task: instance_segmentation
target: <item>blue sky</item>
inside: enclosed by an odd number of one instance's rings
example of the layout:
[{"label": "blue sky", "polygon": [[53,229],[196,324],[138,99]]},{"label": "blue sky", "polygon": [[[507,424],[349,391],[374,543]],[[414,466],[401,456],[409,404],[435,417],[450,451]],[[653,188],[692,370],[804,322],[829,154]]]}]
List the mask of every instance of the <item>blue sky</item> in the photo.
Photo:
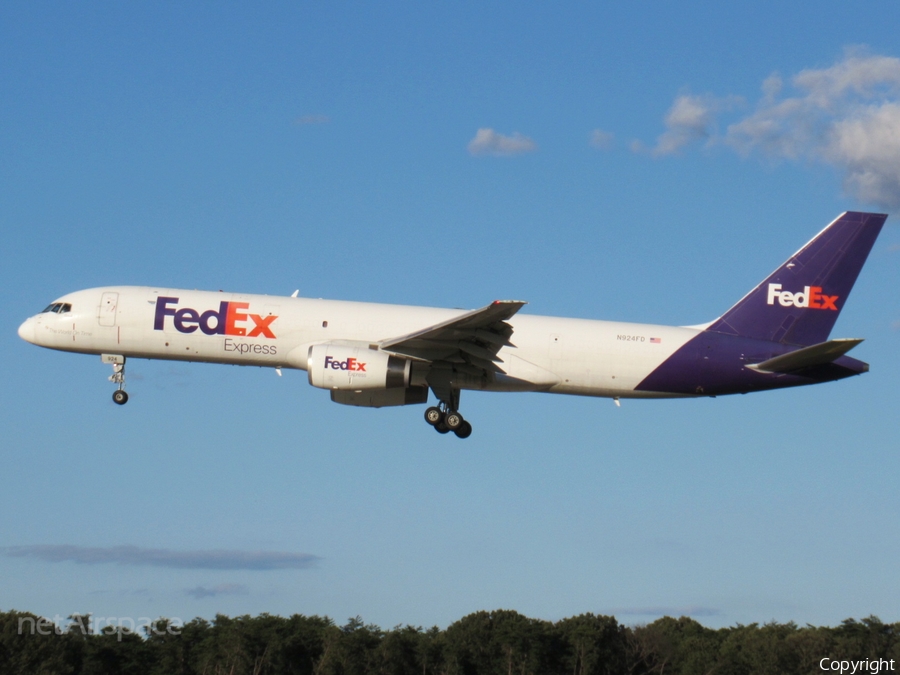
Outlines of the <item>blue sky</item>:
[{"label": "blue sky", "polygon": [[[900,69],[896,3],[785,5],[779,2],[514,5],[480,2],[441,8],[413,3],[218,5],[10,3],[0,6],[0,284],[3,302],[0,473],[0,608],[59,615],[212,617],[216,613],[361,615],[366,622],[444,626],[476,609],[508,608],[551,621],[583,612],[612,613],[627,624],[687,613],[711,626],[774,620],[832,625],[849,616],[900,620],[897,405],[900,265]],[[17,338],[18,323],[67,291],[109,284],[139,284],[472,308],[506,297],[528,300],[529,313],[693,325],[716,317],[842,211],[850,209],[892,213],[833,335],[867,339],[853,354],[873,365],[867,376],[809,389],[697,401],[624,402],[535,395],[464,394],[462,407],[476,431],[466,442],[437,435],[421,420],[422,406],[375,411],[337,406],[296,372],[140,361],[129,364],[129,405],[116,407],[99,358],[44,351]]]}]

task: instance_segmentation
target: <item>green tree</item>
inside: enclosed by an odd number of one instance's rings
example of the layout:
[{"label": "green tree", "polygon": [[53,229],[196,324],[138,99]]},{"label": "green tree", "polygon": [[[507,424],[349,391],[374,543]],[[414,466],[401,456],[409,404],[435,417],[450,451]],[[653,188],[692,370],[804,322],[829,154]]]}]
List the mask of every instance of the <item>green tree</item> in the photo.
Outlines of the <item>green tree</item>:
[{"label": "green tree", "polygon": [[334,624],[330,619],[316,616],[309,617],[296,614],[288,618],[279,629],[280,637],[277,650],[274,651],[271,657],[273,672],[282,675],[312,675],[315,671],[315,665],[322,656],[325,631]]},{"label": "green tree", "polygon": [[89,634],[84,643],[84,658],[79,675],[144,675],[153,668],[152,660],[153,654],[150,648],[137,633],[122,626],[106,626],[97,634]]},{"label": "green tree", "polygon": [[422,639],[422,629],[408,625],[406,626],[398,626],[384,634],[380,643],[376,649],[375,658],[376,672],[385,675],[416,675],[420,672],[419,667],[419,646]]},{"label": "green tree", "polygon": [[448,673],[458,673],[462,675],[503,675],[558,672],[562,647],[556,631],[550,623],[531,619],[511,610],[496,610],[492,612],[479,612],[469,615],[449,626],[446,632],[445,662]]},{"label": "green tree", "polygon": [[663,617],[650,624],[631,628],[626,633],[626,650],[627,672],[637,674],[645,674],[683,673],[693,675],[702,675],[713,672],[717,659],[717,641],[715,631],[704,627],[698,622],[688,617],[673,618]]},{"label": "green tree", "polygon": [[620,626],[614,617],[602,616],[591,614],[584,614],[558,621],[556,627],[560,632],[566,646],[565,663],[568,672],[574,675],[615,675],[624,671],[626,654],[626,633],[624,627]]},{"label": "green tree", "polygon": [[419,635],[416,651],[417,673],[419,672],[423,675],[428,675],[429,673],[438,674],[443,667],[445,639],[444,633],[435,626],[423,632]]},{"label": "green tree", "polygon": [[722,631],[725,635],[720,648],[719,671],[728,675],[777,675],[796,672],[799,660],[792,648],[794,643],[787,640],[799,631],[794,623],[780,624],[773,622],[760,627],[756,623],[746,626],[740,625]]},{"label": "green tree", "polygon": [[75,672],[80,663],[80,656],[71,650],[59,626],[48,620],[30,613],[11,611],[0,613],[0,673],[12,675],[67,675]]},{"label": "green tree", "polygon": [[898,632],[895,625],[885,624],[876,616],[870,616],[858,621],[851,619],[845,619],[840,626],[832,629],[834,656],[841,659],[860,660],[868,659],[887,658],[898,640]]}]

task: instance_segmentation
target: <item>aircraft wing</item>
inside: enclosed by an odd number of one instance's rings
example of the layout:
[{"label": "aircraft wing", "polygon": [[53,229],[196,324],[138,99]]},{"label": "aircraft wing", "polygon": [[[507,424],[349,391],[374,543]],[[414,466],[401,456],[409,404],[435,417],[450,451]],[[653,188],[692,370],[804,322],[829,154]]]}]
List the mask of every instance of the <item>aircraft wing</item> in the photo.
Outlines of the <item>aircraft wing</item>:
[{"label": "aircraft wing", "polygon": [[507,321],[526,303],[521,301],[495,301],[489,305],[449,320],[400,337],[384,340],[379,345],[383,351],[400,356],[428,362],[442,361],[454,364],[457,369],[468,370],[474,374],[480,375],[484,371],[504,373],[497,363],[503,363],[496,353],[504,346],[514,346],[509,340],[514,330]]}]

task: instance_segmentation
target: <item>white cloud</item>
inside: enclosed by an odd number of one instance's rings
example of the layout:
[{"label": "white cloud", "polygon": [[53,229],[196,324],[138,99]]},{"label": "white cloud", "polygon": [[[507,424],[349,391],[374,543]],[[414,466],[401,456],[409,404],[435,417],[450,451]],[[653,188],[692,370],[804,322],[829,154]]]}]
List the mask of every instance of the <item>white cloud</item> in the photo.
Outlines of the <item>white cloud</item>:
[{"label": "white cloud", "polygon": [[804,156],[807,150],[821,133],[803,111],[803,104],[795,99],[776,101],[766,98],[763,105],[753,114],[728,126],[724,139],[725,143],[741,154],[747,156],[757,150],[771,157],[777,157],[795,160]]},{"label": "white cloud", "polygon": [[473,139],[468,144],[468,152],[474,156],[490,155],[495,156],[510,156],[535,151],[537,146],[533,140],[516,132],[511,135],[503,135],[490,128],[480,128]]},{"label": "white cloud", "polygon": [[589,142],[592,147],[599,150],[606,150],[612,148],[614,141],[614,135],[611,133],[598,128],[593,130],[591,133]]},{"label": "white cloud", "polygon": [[204,550],[175,551],[167,549],[154,549],[131,546],[97,547],[86,547],[70,545],[32,545],[5,547],[0,550],[6,556],[32,558],[48,562],[75,562],[81,564],[93,564],[116,563],[120,565],[164,567],[186,569],[257,570],[310,568],[320,559],[311,554],[265,551]]},{"label": "white cloud", "polygon": [[900,58],[868,55],[858,51],[849,51],[843,60],[829,68],[817,70],[813,69],[803,70],[794,77],[794,86],[806,92],[812,101],[824,107],[830,107],[844,97],[851,96],[866,98],[876,98],[888,93],[896,95],[900,87]]},{"label": "white cloud", "polygon": [[778,73],[774,73],[763,81],[761,88],[764,94],[765,100],[772,101],[783,90],[783,81],[781,77]]},{"label": "white cloud", "polygon": [[762,82],[762,96],[751,113],[730,123],[722,136],[715,133],[716,115],[729,108],[710,96],[678,96],[665,119],[666,130],[660,137],[653,154],[662,155],[671,154],[691,143],[704,140],[729,147],[743,156],[758,154],[772,159],[818,163],[833,167],[842,174],[844,190],[857,199],[886,208],[900,208],[900,58],[864,54],[857,50],[847,52],[842,60],[827,68],[803,70],[790,79],[790,90],[786,92],[785,83],[780,75],[772,74]]},{"label": "white cloud", "polygon": [[723,141],[745,155],[758,151],[770,157],[818,162],[835,167],[842,172],[845,192],[863,201],[889,208],[900,206],[900,59],[849,52],[843,60],[828,68],[803,70],[792,79],[794,94],[779,100],[768,92],[752,115],[729,126]]},{"label": "white cloud", "polygon": [[889,206],[900,206],[900,102],[886,102],[856,111],[846,119],[836,120],[832,125],[822,150],[822,156],[827,161],[844,169],[844,189],[864,201]]},{"label": "white cloud", "polygon": [[696,95],[685,94],[677,96],[664,121],[667,130],[659,136],[653,154],[658,156],[673,154],[692,142],[704,140],[710,137],[715,121],[715,113],[728,107],[733,103],[733,99],[718,99],[709,95]]},{"label": "white cloud", "polygon": [[665,119],[666,132],[660,136],[655,150],[655,154],[671,154],[690,142],[707,137],[709,127],[712,121],[712,110],[699,96],[683,95],[676,98]]}]

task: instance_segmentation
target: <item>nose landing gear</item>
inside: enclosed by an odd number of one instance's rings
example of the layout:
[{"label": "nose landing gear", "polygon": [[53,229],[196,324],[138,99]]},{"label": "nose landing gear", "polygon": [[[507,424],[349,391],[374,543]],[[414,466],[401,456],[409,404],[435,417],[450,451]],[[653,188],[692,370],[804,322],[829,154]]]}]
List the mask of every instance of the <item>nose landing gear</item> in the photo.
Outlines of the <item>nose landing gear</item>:
[{"label": "nose landing gear", "polygon": [[118,385],[118,389],[113,392],[112,398],[115,403],[119,405],[124,405],[128,400],[128,395],[125,389],[125,356],[103,354],[101,357],[102,362],[111,364],[113,368],[113,373],[108,379],[112,382]]},{"label": "nose landing gear", "polygon": [[433,406],[428,408],[425,412],[425,419],[427,423],[433,426],[438,433],[445,434],[451,431],[455,433],[458,438],[466,438],[470,436],[472,432],[472,425],[462,417],[458,411],[452,410],[442,401],[439,406]]}]

